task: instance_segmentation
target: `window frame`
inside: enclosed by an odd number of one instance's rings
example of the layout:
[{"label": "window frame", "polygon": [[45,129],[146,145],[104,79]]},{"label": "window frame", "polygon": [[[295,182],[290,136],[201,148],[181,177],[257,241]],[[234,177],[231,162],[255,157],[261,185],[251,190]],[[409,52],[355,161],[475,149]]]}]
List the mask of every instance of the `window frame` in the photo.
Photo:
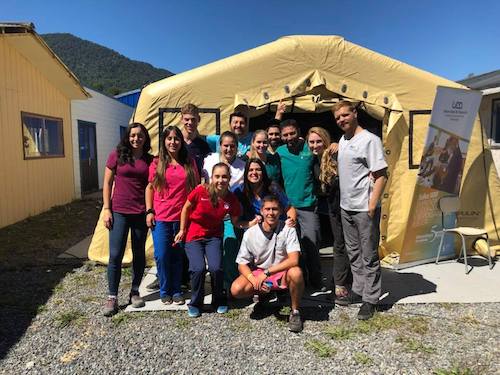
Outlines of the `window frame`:
[{"label": "window frame", "polygon": [[[21,111],[21,140],[23,152],[23,159],[26,160],[52,159],[57,158],[65,158],[64,129],[64,123],[63,118],[56,117],[38,114],[29,112]],[[45,126],[45,120],[50,120],[55,121],[60,125],[59,130],[59,135],[62,148],[62,153],[60,154],[48,155],[50,154],[42,154],[38,156],[31,156],[27,155],[26,150],[24,139],[25,135],[24,130],[24,120],[25,116],[29,117],[42,119]]]},{"label": "window frame", "polygon": [[[490,145],[500,149],[500,98],[493,98],[491,104],[491,113],[490,136]],[[495,139],[495,137],[499,139],[497,142]],[[495,106],[497,107],[495,111]]]},{"label": "window frame", "polygon": [[425,115],[430,117],[432,113],[432,110],[409,110],[409,122],[408,133],[409,137],[408,142],[408,169],[419,169],[420,167],[421,160],[418,161],[418,164],[415,164],[414,158],[413,156],[414,152],[413,141],[414,137],[413,132],[414,126],[414,117],[420,115]]}]

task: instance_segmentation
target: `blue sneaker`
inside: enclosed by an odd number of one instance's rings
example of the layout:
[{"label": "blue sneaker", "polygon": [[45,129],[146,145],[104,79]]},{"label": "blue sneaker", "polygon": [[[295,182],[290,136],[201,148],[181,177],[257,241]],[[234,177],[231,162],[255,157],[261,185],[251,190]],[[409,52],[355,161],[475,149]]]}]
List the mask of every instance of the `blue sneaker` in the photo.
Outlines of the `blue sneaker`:
[{"label": "blue sneaker", "polygon": [[216,311],[217,311],[218,314],[224,314],[228,312],[228,306],[224,305],[220,305],[222,306],[218,306]]},{"label": "blue sneaker", "polygon": [[201,316],[201,314],[200,309],[194,306],[188,306],[188,316],[191,318],[196,318]]}]

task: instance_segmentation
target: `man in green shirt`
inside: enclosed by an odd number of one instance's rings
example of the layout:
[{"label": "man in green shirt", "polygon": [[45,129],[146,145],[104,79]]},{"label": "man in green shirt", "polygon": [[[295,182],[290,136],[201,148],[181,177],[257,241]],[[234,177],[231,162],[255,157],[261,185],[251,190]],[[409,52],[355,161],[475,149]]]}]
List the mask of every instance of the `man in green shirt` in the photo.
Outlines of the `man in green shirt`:
[{"label": "man in green shirt", "polygon": [[314,157],[304,139],[300,138],[300,130],[296,121],[292,119],[287,119],[280,124],[283,145],[277,148],[276,152],[280,155],[281,160],[284,188],[292,206],[296,208],[299,234],[303,258],[302,266],[306,279],[313,288],[322,291],[326,290],[323,283],[319,252],[320,226],[319,217],[316,211],[316,197],[314,193],[314,182],[313,169]]}]

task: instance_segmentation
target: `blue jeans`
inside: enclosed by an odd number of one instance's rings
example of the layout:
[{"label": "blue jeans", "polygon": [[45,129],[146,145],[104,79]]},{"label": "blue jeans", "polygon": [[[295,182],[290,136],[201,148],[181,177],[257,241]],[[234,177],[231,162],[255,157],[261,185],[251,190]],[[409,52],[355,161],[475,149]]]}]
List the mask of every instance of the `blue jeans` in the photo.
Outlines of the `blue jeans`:
[{"label": "blue jeans", "polygon": [[157,275],[159,280],[160,290],[160,297],[171,296],[181,293],[181,282],[183,262],[183,247],[181,243],[173,247],[174,238],[179,229],[179,221],[172,222],[156,221],[156,224],[152,231],[154,246],[154,255],[157,268]]},{"label": "blue jeans", "polygon": [[200,308],[203,306],[204,296],[204,287],[206,270],[207,266],[205,261],[205,257],[208,264],[208,270],[211,274],[212,286],[212,304],[216,307],[226,304],[223,294],[223,280],[224,276],[222,268],[221,238],[215,237],[205,238],[185,243],[186,254],[189,260],[189,268],[191,279],[191,285],[192,293],[190,305]]},{"label": "blue jeans", "polygon": [[131,237],[133,258],[132,267],[133,271],[132,286],[132,290],[138,290],[144,273],[145,265],[145,245],[148,229],[146,225],[145,214],[122,214],[117,212],[113,212],[113,223],[112,227],[109,231],[109,260],[107,272],[109,295],[117,296],[119,284],[121,276],[121,267],[126,245],[129,229],[131,232]]}]

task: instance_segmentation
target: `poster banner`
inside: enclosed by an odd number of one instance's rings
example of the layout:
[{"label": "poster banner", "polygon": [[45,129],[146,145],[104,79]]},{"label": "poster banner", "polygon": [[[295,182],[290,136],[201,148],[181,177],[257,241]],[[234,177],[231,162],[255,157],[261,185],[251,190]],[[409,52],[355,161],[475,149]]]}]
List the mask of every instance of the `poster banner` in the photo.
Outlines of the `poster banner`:
[{"label": "poster banner", "polygon": [[[439,199],[444,196],[459,196],[462,175],[474,122],[477,115],[481,99],[481,92],[444,87],[438,87],[433,107],[427,135],[423,151],[417,178],[417,184],[414,195],[404,243],[399,263],[407,263],[433,261],[436,257],[442,234],[442,217],[438,205]],[[455,256],[454,240],[453,236],[446,236],[441,254],[443,258]],[[445,227],[453,226],[455,222],[455,214],[445,215],[444,222]]]}]

